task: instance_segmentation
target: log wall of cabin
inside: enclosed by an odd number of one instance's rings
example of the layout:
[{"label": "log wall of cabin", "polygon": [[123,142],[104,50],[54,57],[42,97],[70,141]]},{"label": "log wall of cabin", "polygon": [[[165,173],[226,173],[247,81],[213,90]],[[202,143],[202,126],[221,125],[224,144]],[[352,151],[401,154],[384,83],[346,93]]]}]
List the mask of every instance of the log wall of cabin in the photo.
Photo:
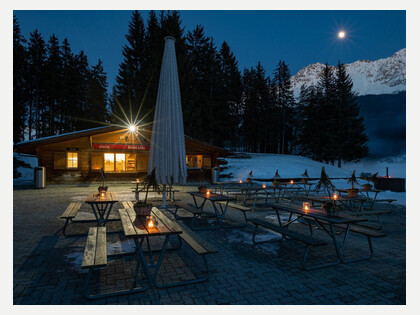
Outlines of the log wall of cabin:
[{"label": "log wall of cabin", "polygon": [[[132,144],[149,145],[149,141],[143,137],[136,138],[124,131],[112,132],[90,136],[85,136],[37,146],[36,150],[39,165],[46,167],[46,175],[47,183],[66,183],[79,182],[100,181],[100,174],[99,170],[92,170],[91,152],[112,153],[132,153],[148,155],[148,151],[120,150],[111,150],[93,149],[93,143]],[[217,158],[220,154],[214,147],[205,145],[198,141],[191,141],[186,139],[185,143],[187,155],[202,155],[211,156],[211,167],[218,166]],[[69,152],[78,152],[78,169],[54,169],[54,152]],[[139,171],[136,172],[106,173],[107,180],[111,181],[116,180],[129,180],[134,179],[139,176]],[[201,180],[199,170],[188,170],[188,181],[194,181]],[[204,176],[207,181],[211,174],[210,170],[204,170]]]}]

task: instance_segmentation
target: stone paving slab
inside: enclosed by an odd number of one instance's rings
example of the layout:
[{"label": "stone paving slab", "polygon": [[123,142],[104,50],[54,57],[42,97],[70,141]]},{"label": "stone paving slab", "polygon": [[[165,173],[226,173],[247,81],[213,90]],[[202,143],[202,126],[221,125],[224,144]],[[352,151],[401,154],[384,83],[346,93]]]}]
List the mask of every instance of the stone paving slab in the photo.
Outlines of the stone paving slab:
[{"label": "stone paving slab", "polygon": [[[150,289],[141,293],[90,301],[83,298],[83,286],[88,272],[80,268],[88,229],[92,224],[81,223],[71,226],[72,231],[83,235],[79,237],[66,238],[59,231],[64,222],[59,217],[71,201],[84,201],[84,197],[98,186],[84,184],[83,187],[52,185],[40,190],[14,188],[13,226],[14,272],[13,288],[14,304],[233,304],[406,304],[406,246],[405,242],[406,228],[406,207],[393,207],[393,213],[382,217],[387,237],[373,240],[375,253],[371,260],[310,271],[303,271],[300,266],[305,247],[299,242],[282,240],[279,235],[264,230],[262,237],[280,241],[254,246],[251,240],[253,227],[196,231],[198,235],[218,249],[218,253],[207,257],[212,275],[207,282],[166,289]],[[134,255],[117,258],[110,258],[107,268],[94,275],[91,280],[93,292],[129,288],[134,285],[134,278],[139,286],[145,281]],[[164,259],[159,277],[160,282],[185,280],[201,276],[203,271],[202,260],[185,244],[180,250],[168,253]],[[335,258],[330,240],[323,231],[315,230],[315,236],[329,241],[330,245],[312,250],[309,259],[315,263]],[[133,250],[133,243],[125,239],[122,233],[108,234],[108,253]],[[366,240],[362,235],[350,235],[347,255],[362,255],[369,252]],[[116,192],[125,200],[130,200],[130,185],[116,184],[109,189]],[[275,220],[274,211],[258,211],[249,215],[268,220]],[[194,187],[182,186],[177,198],[192,202],[186,191],[193,191]],[[121,225],[118,221],[107,224],[107,231],[121,231]],[[239,211],[229,210],[228,219],[243,220],[242,215]],[[298,223],[290,227],[299,231],[306,231],[307,227]],[[89,215],[90,207],[84,203],[80,211]],[[157,247],[162,244],[162,239],[154,239],[151,246]],[[122,207],[120,202],[113,207],[113,215],[118,216],[117,209]],[[212,212],[208,205],[206,211]]]}]

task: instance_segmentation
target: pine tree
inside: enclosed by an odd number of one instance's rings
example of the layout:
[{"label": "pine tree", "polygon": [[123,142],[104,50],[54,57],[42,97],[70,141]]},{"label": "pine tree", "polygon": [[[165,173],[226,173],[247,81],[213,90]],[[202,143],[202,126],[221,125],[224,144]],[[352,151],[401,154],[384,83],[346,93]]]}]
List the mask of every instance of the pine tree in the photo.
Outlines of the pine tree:
[{"label": "pine tree", "polygon": [[346,161],[347,162],[360,159],[368,155],[368,151],[367,142],[368,140],[366,135],[362,117],[360,117],[359,108],[357,101],[357,96],[352,90],[353,84],[351,78],[347,73],[344,65],[339,62],[337,67],[335,79],[337,110],[336,112],[337,128],[336,134],[338,138],[336,144],[338,166],[341,167],[341,162]]},{"label": "pine tree", "polygon": [[65,38],[60,49],[62,61],[63,70],[62,81],[62,85],[61,100],[58,112],[59,118],[58,133],[64,133],[76,130],[75,129],[75,121],[71,117],[74,112],[73,108],[76,106],[78,97],[77,93],[78,87],[78,79],[77,70],[75,62],[75,58],[71,50],[70,44],[66,38]]},{"label": "pine tree", "polygon": [[266,152],[269,139],[268,127],[270,115],[270,106],[271,102],[270,97],[270,84],[269,79],[266,75],[265,71],[260,62],[259,61],[256,67],[257,68],[245,69],[243,75],[243,88],[244,86],[243,103],[244,108],[243,117],[243,123],[241,128],[245,138],[246,146],[247,151],[254,152]]},{"label": "pine tree", "polygon": [[[123,48],[123,53],[124,61],[120,64],[116,82],[117,82],[116,91],[117,101],[121,104],[122,108],[113,114],[117,116],[124,121],[132,121],[143,99],[146,87],[146,79],[143,75],[143,67],[145,63],[145,30],[143,20],[139,12],[136,9],[133,13],[129,26],[128,34],[126,36],[128,43]],[[141,112],[146,113],[152,109],[143,107]],[[145,118],[147,120],[154,119],[149,116]],[[115,120],[120,123],[122,121]]]},{"label": "pine tree", "polygon": [[97,64],[92,67],[89,72],[88,86],[86,91],[88,108],[85,114],[86,118],[93,122],[88,124],[90,128],[96,127],[102,123],[100,122],[105,122],[109,119],[108,115],[107,106],[107,88],[108,86],[106,73],[104,71],[103,65],[101,60],[99,59]]},{"label": "pine tree", "polygon": [[321,92],[319,103],[319,109],[318,118],[321,125],[320,132],[320,137],[317,141],[324,143],[322,150],[319,153],[319,159],[328,162],[333,162],[336,158],[335,145],[337,141],[336,134],[336,89],[333,68],[326,63],[324,69],[320,75],[317,87]]},{"label": "pine tree", "polygon": [[27,98],[26,81],[27,71],[26,50],[24,45],[26,41],[22,35],[19,23],[15,15],[13,18],[13,126],[13,141],[16,143],[24,140],[25,134],[25,125],[27,110],[26,106]]},{"label": "pine tree", "polygon": [[45,109],[45,95],[44,91],[45,85],[45,77],[44,73],[45,69],[46,51],[45,42],[38,31],[36,30],[30,34],[30,39],[28,47],[28,77],[27,81],[28,93],[28,100],[29,106],[28,111],[29,113],[28,122],[29,140],[33,137],[38,138],[41,136],[42,123],[41,118]]},{"label": "pine tree", "polygon": [[227,43],[223,42],[217,56],[221,69],[220,80],[222,86],[220,96],[220,108],[217,114],[218,117],[225,117],[221,120],[222,124],[218,134],[219,138],[216,142],[223,146],[227,141],[231,146],[236,147],[238,144],[238,139],[239,135],[237,126],[239,125],[239,118],[241,106],[242,91],[241,78],[241,74],[238,68],[238,63],[233,53]]},{"label": "pine tree", "polygon": [[192,66],[191,81],[192,90],[190,102],[184,108],[184,121],[186,121],[186,132],[192,136],[212,143],[217,138],[216,134],[219,122],[215,118],[215,112],[217,112],[217,105],[220,88],[220,65],[216,57],[216,48],[214,44],[213,39],[205,36],[203,27],[199,25],[191,32],[187,33],[187,46],[189,53],[189,58]]},{"label": "pine tree", "polygon": [[273,74],[274,78],[274,84],[276,91],[276,104],[279,128],[278,129],[278,144],[277,153],[286,154],[288,151],[286,144],[293,139],[293,127],[295,123],[295,102],[291,85],[291,76],[289,66],[283,61],[280,60]]},{"label": "pine tree", "polygon": [[53,34],[50,38],[48,43],[47,50],[48,57],[47,58],[45,68],[45,82],[46,104],[46,111],[42,118],[46,127],[44,132],[44,136],[49,136],[55,134],[58,129],[59,117],[57,114],[61,105],[60,104],[62,98],[61,94],[63,89],[62,82],[63,68],[59,43],[57,37]]}]

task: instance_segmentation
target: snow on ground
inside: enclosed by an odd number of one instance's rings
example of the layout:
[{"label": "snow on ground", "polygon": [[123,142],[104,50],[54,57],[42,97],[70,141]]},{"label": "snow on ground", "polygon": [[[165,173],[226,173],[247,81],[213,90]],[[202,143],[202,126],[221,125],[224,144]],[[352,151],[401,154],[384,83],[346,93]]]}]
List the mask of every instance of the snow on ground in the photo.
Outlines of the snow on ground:
[{"label": "snow on ground", "polygon": [[13,153],[13,157],[20,161],[21,161],[31,166],[29,167],[18,167],[16,172],[20,173],[20,176],[16,178],[13,178],[13,184],[24,184],[33,183],[34,173],[33,168],[37,166],[38,166],[38,158],[34,156],[28,156],[22,155],[22,156],[17,153]]},{"label": "snow on ground", "polygon": [[[225,180],[245,180],[252,169],[254,178],[273,178],[277,169],[281,178],[286,178],[301,177],[306,168],[309,176],[319,178],[323,165],[330,178],[338,177],[345,178],[350,177],[354,169],[358,177],[362,173],[369,173],[373,174],[379,172],[378,176],[386,176],[386,167],[388,167],[390,177],[406,177],[406,163],[405,156],[382,158],[377,159],[369,158],[364,159],[358,163],[352,163],[344,164],[342,168],[314,161],[312,159],[300,156],[275,154],[248,153],[252,157],[247,159],[227,158],[227,168],[220,173],[226,175],[233,173],[231,178]],[[406,192],[401,193],[386,191],[378,194],[378,199],[397,199],[396,204],[406,205]],[[339,180],[333,180],[333,184],[338,188],[348,188],[349,185],[344,178]],[[360,186],[368,182],[359,180]],[[266,185],[272,185],[268,181]]]}]

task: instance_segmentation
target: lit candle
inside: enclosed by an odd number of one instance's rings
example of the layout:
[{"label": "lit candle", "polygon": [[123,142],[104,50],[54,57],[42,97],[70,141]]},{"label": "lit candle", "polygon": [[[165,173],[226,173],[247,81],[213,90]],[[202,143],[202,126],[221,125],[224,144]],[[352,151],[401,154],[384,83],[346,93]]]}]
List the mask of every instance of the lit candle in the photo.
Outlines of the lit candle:
[{"label": "lit candle", "polygon": [[149,220],[148,225],[149,228],[153,228],[154,227],[154,223],[153,220]]},{"label": "lit candle", "polygon": [[266,188],[266,184],[264,184],[262,186],[264,190]]},{"label": "lit candle", "polygon": [[139,179],[136,179],[136,183],[139,183]]},{"label": "lit candle", "polygon": [[209,188],[206,193],[207,197],[209,197],[210,193],[210,192]]},{"label": "lit candle", "polygon": [[307,213],[310,209],[310,207],[309,202],[303,202],[303,210]]},{"label": "lit candle", "polygon": [[292,180],[291,179],[290,184],[292,184],[293,186],[294,181]]},{"label": "lit candle", "polygon": [[337,193],[334,193],[333,195],[333,199],[336,200],[337,200],[338,196]]},{"label": "lit candle", "polygon": [[105,192],[103,191],[101,191],[100,197],[103,198],[105,197]]}]

